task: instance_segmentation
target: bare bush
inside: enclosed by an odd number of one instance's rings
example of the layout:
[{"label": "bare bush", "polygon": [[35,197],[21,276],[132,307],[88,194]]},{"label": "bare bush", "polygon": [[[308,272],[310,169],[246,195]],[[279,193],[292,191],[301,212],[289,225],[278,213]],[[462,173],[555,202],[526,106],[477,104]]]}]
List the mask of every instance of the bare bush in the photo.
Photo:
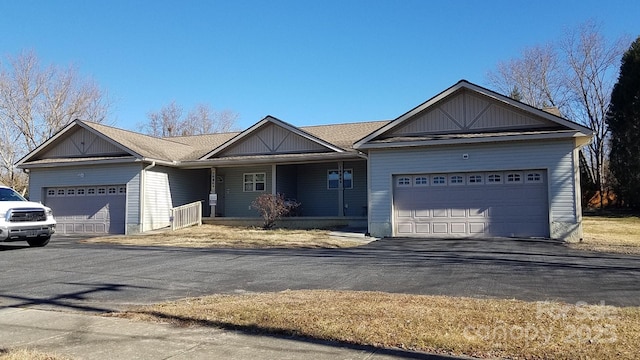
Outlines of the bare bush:
[{"label": "bare bush", "polygon": [[280,194],[265,194],[260,195],[253,201],[251,206],[258,211],[263,219],[263,229],[270,229],[274,227],[276,221],[290,213],[300,205],[300,203],[285,199],[284,195]]}]

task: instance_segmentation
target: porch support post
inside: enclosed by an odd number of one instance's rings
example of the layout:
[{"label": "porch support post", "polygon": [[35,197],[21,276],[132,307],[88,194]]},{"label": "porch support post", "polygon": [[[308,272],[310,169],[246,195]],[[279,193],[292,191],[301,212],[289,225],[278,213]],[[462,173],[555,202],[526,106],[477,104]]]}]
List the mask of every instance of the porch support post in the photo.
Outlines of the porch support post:
[{"label": "porch support post", "polygon": [[344,193],[343,176],[344,164],[341,160],[338,164],[339,181],[338,184],[338,216],[343,218],[344,214]]},{"label": "porch support post", "polygon": [[216,185],[216,181],[217,175],[215,166],[211,168],[210,189],[209,203],[210,207],[210,215],[211,217],[215,217],[215,215],[216,205],[213,205],[214,198],[217,203]]},{"label": "porch support post", "polygon": [[272,190],[271,188],[272,195],[276,195],[277,193],[277,185],[276,181],[277,177],[277,166],[276,164],[272,164],[272,186]]}]

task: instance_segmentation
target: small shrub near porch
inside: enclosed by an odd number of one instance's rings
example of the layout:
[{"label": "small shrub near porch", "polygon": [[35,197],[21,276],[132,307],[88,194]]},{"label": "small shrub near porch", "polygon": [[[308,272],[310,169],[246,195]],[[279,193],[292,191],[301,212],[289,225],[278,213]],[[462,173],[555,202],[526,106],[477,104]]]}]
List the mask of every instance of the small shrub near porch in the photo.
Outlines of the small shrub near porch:
[{"label": "small shrub near porch", "polygon": [[263,219],[263,229],[271,229],[275,226],[275,222],[282,217],[288,215],[300,205],[300,203],[286,199],[282,194],[266,194],[266,193],[258,196],[252,203],[252,207],[258,211]]}]

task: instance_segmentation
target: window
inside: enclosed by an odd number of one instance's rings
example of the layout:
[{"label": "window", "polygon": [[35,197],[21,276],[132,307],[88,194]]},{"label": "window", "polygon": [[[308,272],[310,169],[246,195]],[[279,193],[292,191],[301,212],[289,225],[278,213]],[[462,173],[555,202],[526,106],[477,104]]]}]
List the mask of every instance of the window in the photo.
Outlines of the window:
[{"label": "window", "polygon": [[47,196],[55,196],[55,190],[53,189],[48,189],[47,192]]},{"label": "window", "polygon": [[75,189],[67,189],[67,196],[75,196]]},{"label": "window", "polygon": [[84,196],[85,194],[85,189],[83,188],[79,188],[76,190],[76,194],[79,196]]},{"label": "window", "polygon": [[428,186],[429,184],[429,180],[427,176],[416,176],[414,179],[414,185],[417,186]]},{"label": "window", "polygon": [[249,192],[264,191],[266,187],[266,173],[245,173],[243,176],[243,180],[244,184],[243,191],[245,192]]},{"label": "window", "polygon": [[406,187],[411,186],[411,179],[408,177],[401,177],[397,178],[397,186],[400,187]]},{"label": "window", "polygon": [[520,183],[522,182],[522,178],[520,173],[508,173],[506,176],[506,182],[509,183]]},{"label": "window", "polygon": [[117,189],[114,187],[109,187],[107,191],[109,195],[115,195],[117,193]]},{"label": "window", "polygon": [[464,177],[461,175],[450,175],[449,179],[449,183],[452,185],[463,185],[464,183]]},{"label": "window", "polygon": [[58,189],[56,195],[59,196],[65,196],[65,190],[63,189]]},{"label": "window", "polygon": [[106,189],[104,188],[97,188],[97,194],[102,195],[106,194]]},{"label": "window", "polygon": [[[328,189],[338,189],[340,185],[340,171],[336,169],[332,169],[327,171],[327,185]],[[353,189],[353,169],[344,169],[342,173],[344,174],[342,179],[343,183],[343,188],[348,189]]]},{"label": "window", "polygon": [[471,184],[482,184],[483,182],[483,176],[481,175],[469,175],[468,178],[468,183]]},{"label": "window", "polygon": [[487,183],[490,184],[497,184],[502,183],[502,175],[500,174],[491,174],[487,175]]},{"label": "window", "polygon": [[526,176],[526,182],[529,183],[541,183],[542,181],[542,174],[538,172],[528,172]]},{"label": "window", "polygon": [[87,191],[87,195],[95,195],[96,191],[96,189],[94,188],[88,188]]},{"label": "window", "polygon": [[120,188],[119,186],[118,193],[121,195],[125,195],[126,193],[126,186],[121,186]]},{"label": "window", "polygon": [[432,176],[432,184],[438,186],[438,185],[443,186],[441,185],[446,185],[446,177],[443,175],[434,175],[436,176]]}]

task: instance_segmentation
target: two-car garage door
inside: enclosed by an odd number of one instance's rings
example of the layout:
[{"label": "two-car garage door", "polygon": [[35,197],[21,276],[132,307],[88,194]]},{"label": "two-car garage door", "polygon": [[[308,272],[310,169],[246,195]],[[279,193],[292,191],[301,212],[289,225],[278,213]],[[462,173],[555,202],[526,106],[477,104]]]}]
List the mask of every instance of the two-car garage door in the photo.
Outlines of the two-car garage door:
[{"label": "two-car garage door", "polygon": [[545,170],[531,170],[529,171],[512,171],[434,174],[400,175],[394,176],[394,236],[446,237],[480,237],[495,236],[518,237],[549,237],[549,221],[547,187],[547,178]]},{"label": "two-car garage door", "polygon": [[110,185],[106,186],[64,187],[47,188],[45,204],[52,208],[54,216],[57,222],[57,232],[67,234],[73,233],[86,234],[124,234],[125,226],[126,185]]}]

